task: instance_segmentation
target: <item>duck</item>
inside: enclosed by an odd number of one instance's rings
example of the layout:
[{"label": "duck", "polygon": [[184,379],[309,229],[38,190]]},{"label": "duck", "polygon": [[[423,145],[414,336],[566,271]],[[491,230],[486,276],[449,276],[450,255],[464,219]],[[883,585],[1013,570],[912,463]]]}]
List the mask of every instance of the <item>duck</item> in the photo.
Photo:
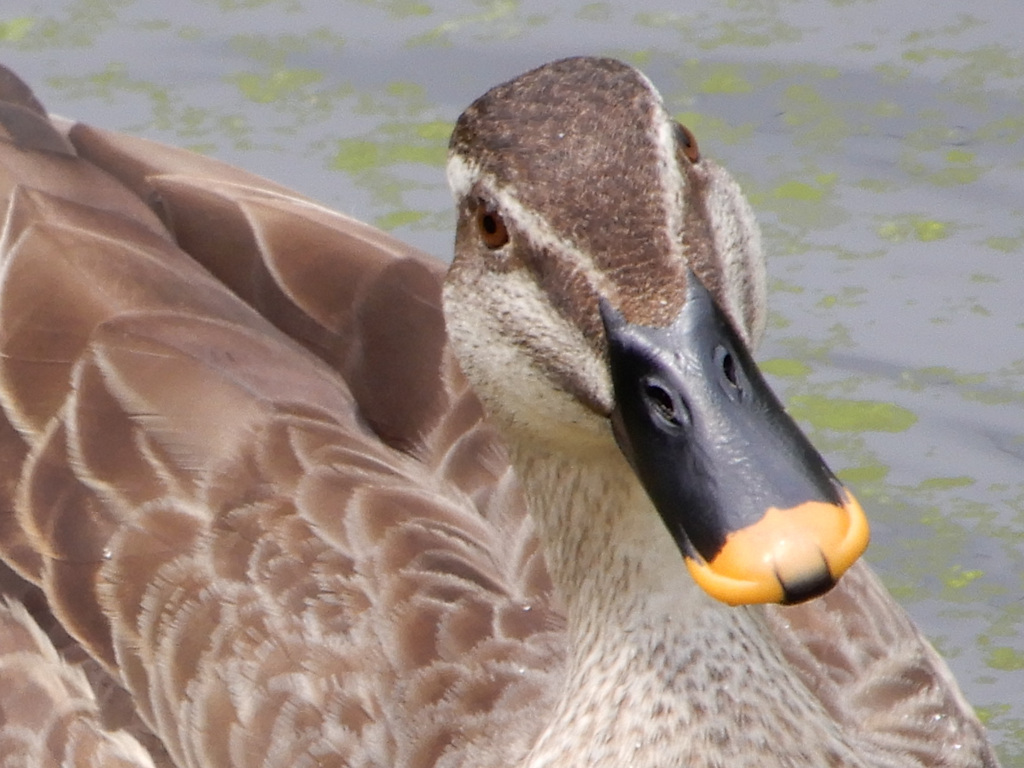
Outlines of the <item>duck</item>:
[{"label": "duck", "polygon": [[277,184],[198,154],[52,116],[13,71],[0,72],[0,415],[0,714],[0,753],[19,764],[93,766],[521,766],[977,768],[999,765],[986,734],[945,663],[860,558],[870,536],[863,511],[774,397],[752,357],[766,325],[766,267],[755,217],[736,182],[669,113],[650,79],[613,58],[576,57],[548,63],[490,90],[459,116],[450,141],[447,173],[458,215],[451,266]]}]

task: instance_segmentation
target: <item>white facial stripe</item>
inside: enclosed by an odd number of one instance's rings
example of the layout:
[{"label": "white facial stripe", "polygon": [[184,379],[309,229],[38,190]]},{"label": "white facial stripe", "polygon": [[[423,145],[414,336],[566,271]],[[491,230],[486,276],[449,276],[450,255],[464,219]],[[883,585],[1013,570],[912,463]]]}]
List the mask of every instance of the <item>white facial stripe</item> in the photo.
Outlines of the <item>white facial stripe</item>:
[{"label": "white facial stripe", "polygon": [[658,154],[658,175],[662,186],[666,239],[671,257],[680,261],[684,260],[683,239],[685,206],[686,180],[678,164],[674,123],[665,110],[660,96],[652,84],[644,77],[647,87],[656,101],[657,107],[654,111],[650,136]]},{"label": "white facial stripe", "polygon": [[492,191],[495,201],[504,213],[517,223],[519,231],[528,238],[535,249],[544,249],[558,254],[560,261],[570,265],[573,270],[584,276],[593,293],[598,296],[612,296],[614,288],[611,283],[589,254],[581,250],[568,240],[560,237],[550,228],[545,220],[519,203],[514,189],[505,188]]},{"label": "white facial stripe", "polygon": [[[747,343],[756,346],[764,330],[766,315],[766,270],[761,252],[760,231],[753,213],[737,184],[726,171],[709,160],[704,159],[709,181],[704,190],[706,211],[711,223],[710,230],[714,239],[713,247],[724,275],[722,283],[726,290],[724,309],[733,319]],[[663,109],[655,110],[652,138],[658,151],[659,177],[663,186],[666,234],[672,258],[686,260],[683,241],[687,180],[678,164],[674,122]],[[644,75],[648,87],[661,105],[661,97]]]},{"label": "white facial stripe", "polygon": [[[580,384],[590,383],[599,389],[590,393],[592,398],[608,408],[612,405],[611,386],[606,366],[587,342],[579,326],[569,321],[557,313],[550,312],[550,300],[531,275],[525,272],[517,272],[504,276],[509,293],[513,297],[514,305],[522,311],[519,323],[522,337],[536,352],[534,360],[549,358],[554,361],[575,359],[575,371],[572,372]],[[550,355],[551,350],[555,350],[558,354]]]},{"label": "white facial stripe", "polygon": [[466,197],[481,174],[481,170],[478,164],[467,160],[462,154],[450,153],[448,160],[446,170],[448,184],[454,198],[457,202]]},{"label": "white facial stripe", "polygon": [[478,183],[483,186],[487,194],[505,216],[517,225],[515,229],[530,240],[533,249],[545,249],[558,255],[560,260],[569,265],[585,278],[592,292],[598,296],[614,296],[614,285],[588,254],[569,241],[555,233],[544,218],[520,204],[514,187],[500,187],[490,178],[484,180],[482,171],[478,165],[455,153],[449,160],[447,173],[449,183],[457,200],[465,197]]}]

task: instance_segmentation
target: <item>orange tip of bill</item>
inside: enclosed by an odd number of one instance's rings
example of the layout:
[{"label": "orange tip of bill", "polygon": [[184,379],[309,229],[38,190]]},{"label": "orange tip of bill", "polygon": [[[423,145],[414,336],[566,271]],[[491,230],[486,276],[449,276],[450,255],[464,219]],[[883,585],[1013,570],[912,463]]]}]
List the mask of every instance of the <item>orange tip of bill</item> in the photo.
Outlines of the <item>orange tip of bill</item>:
[{"label": "orange tip of bill", "polygon": [[787,509],[772,507],[754,524],[729,534],[724,545],[714,558],[708,561],[687,556],[686,564],[694,580],[711,596],[730,605],[800,602],[826,592],[866,549],[869,539],[869,525],[861,507],[854,497],[844,489],[842,506],[820,501],[809,501]]}]

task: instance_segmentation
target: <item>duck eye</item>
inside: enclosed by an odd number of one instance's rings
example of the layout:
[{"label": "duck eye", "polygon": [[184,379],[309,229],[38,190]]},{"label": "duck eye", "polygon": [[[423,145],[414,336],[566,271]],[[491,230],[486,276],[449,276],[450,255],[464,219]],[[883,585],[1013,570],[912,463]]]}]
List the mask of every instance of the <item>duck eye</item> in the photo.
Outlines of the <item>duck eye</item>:
[{"label": "duck eye", "polygon": [[675,125],[675,130],[677,143],[686,158],[692,163],[697,163],[700,159],[700,154],[696,138],[692,132],[678,121]]},{"label": "duck eye", "polygon": [[478,231],[483,242],[488,249],[495,250],[507,244],[509,240],[509,233],[502,217],[496,210],[481,199],[478,204],[475,215]]}]

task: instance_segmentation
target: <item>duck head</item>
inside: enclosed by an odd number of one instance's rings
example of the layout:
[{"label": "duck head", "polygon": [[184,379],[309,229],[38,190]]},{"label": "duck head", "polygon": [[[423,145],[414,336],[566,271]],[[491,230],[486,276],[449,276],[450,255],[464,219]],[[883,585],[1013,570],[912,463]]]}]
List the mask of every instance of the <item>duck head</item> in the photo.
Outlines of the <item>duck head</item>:
[{"label": "duck head", "polygon": [[531,443],[533,450],[565,453],[584,461],[600,451],[621,450],[645,489],[698,584],[713,597],[730,604],[802,601],[828,590],[865,549],[869,532],[863,513],[776,399],[750,356],[766,325],[765,270],[754,216],[735,182],[720,166],[701,156],[691,133],[670,117],[653,85],[635,69],[610,59],[576,58],[551,63],[494,88],[471,105],[458,120],[450,142],[448,177],[459,208],[455,255],[444,289],[445,314],[453,347],[474,389],[513,443]]}]

